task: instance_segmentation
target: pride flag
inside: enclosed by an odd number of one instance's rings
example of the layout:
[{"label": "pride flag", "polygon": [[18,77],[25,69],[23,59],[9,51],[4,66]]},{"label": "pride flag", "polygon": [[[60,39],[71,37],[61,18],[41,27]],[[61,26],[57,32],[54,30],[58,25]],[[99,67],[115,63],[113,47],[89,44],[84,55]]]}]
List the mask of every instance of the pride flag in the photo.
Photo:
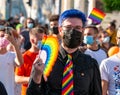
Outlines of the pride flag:
[{"label": "pride flag", "polygon": [[100,10],[96,8],[93,8],[93,9],[90,14],[88,18],[92,19],[93,23],[98,24],[100,24],[104,18],[106,14]]}]

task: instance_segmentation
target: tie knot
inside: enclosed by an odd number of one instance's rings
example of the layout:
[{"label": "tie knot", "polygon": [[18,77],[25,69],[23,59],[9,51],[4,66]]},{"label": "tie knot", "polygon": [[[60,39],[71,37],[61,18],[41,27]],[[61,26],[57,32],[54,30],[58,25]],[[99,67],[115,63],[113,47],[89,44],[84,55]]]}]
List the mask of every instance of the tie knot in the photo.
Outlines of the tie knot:
[{"label": "tie knot", "polygon": [[72,60],[72,56],[73,55],[69,54],[67,55],[69,60]]}]

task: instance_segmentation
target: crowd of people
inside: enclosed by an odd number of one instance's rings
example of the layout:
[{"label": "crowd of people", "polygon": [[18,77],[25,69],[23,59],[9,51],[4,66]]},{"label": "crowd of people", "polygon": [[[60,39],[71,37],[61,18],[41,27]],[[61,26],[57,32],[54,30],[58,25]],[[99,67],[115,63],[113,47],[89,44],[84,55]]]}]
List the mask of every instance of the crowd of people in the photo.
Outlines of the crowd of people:
[{"label": "crowd of people", "polygon": [[[49,25],[43,25],[35,20],[31,18],[26,18],[22,13],[18,19],[18,17],[14,18],[12,17],[7,20],[0,20],[0,91],[1,95],[120,95],[120,50],[119,52],[120,44],[120,29],[117,29],[115,20],[111,21],[106,29],[101,28],[99,25],[87,24],[87,22],[85,14],[79,10],[75,9],[70,9],[65,11],[59,15],[55,14],[50,16],[49,21]],[[42,44],[42,40],[45,35],[49,35],[53,36],[57,38],[60,45],[59,54],[58,52],[57,58],[50,74],[48,77],[45,77],[43,73],[44,69],[44,64],[42,59],[38,56],[41,49]],[[109,51],[112,47],[114,49],[110,52],[114,52],[110,56]],[[113,47],[118,47],[118,52]]]}]

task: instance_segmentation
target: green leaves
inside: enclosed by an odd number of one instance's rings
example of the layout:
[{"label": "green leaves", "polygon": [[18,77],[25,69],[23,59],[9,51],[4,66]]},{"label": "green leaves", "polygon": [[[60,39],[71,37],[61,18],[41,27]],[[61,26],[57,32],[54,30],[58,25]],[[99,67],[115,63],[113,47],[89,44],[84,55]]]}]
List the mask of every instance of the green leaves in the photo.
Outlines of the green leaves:
[{"label": "green leaves", "polygon": [[120,11],[120,0],[102,0],[104,5],[104,9],[106,12],[119,11]]}]

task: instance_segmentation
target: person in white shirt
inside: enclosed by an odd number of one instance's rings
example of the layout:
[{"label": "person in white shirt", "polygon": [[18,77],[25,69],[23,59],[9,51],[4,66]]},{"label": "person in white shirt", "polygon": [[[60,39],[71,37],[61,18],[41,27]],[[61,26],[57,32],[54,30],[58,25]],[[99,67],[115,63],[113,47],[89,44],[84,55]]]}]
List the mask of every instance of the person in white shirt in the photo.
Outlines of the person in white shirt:
[{"label": "person in white shirt", "polygon": [[[11,31],[7,31],[6,33],[6,28],[3,26],[4,27],[0,28],[0,80],[4,85],[8,94],[9,95],[14,95],[14,85],[15,79],[13,78],[15,78],[14,74],[14,70],[15,66],[21,66],[23,62],[23,60],[22,55],[16,42],[14,38],[12,30]],[[15,52],[12,52],[7,50],[7,46],[10,42],[13,46]]]},{"label": "person in white shirt", "polygon": [[97,60],[97,61],[100,66],[101,61],[106,58],[107,58],[107,55],[105,51],[101,49],[99,45],[97,39],[98,41],[98,31],[97,27],[96,27],[93,25],[89,25],[85,27],[84,34],[84,40],[83,40],[87,47],[87,48],[84,53],[89,55],[93,58]]},{"label": "person in white shirt", "polygon": [[[119,49],[119,52],[116,54],[102,61],[101,66],[100,64],[100,68],[102,83],[102,91],[103,89],[102,95],[120,95],[120,51]],[[120,49],[120,29],[119,31],[118,29],[116,40],[117,38],[117,43]]]},{"label": "person in white shirt", "polygon": [[24,25],[25,19],[26,19],[23,13],[20,13],[20,19],[19,20],[20,24]]}]

